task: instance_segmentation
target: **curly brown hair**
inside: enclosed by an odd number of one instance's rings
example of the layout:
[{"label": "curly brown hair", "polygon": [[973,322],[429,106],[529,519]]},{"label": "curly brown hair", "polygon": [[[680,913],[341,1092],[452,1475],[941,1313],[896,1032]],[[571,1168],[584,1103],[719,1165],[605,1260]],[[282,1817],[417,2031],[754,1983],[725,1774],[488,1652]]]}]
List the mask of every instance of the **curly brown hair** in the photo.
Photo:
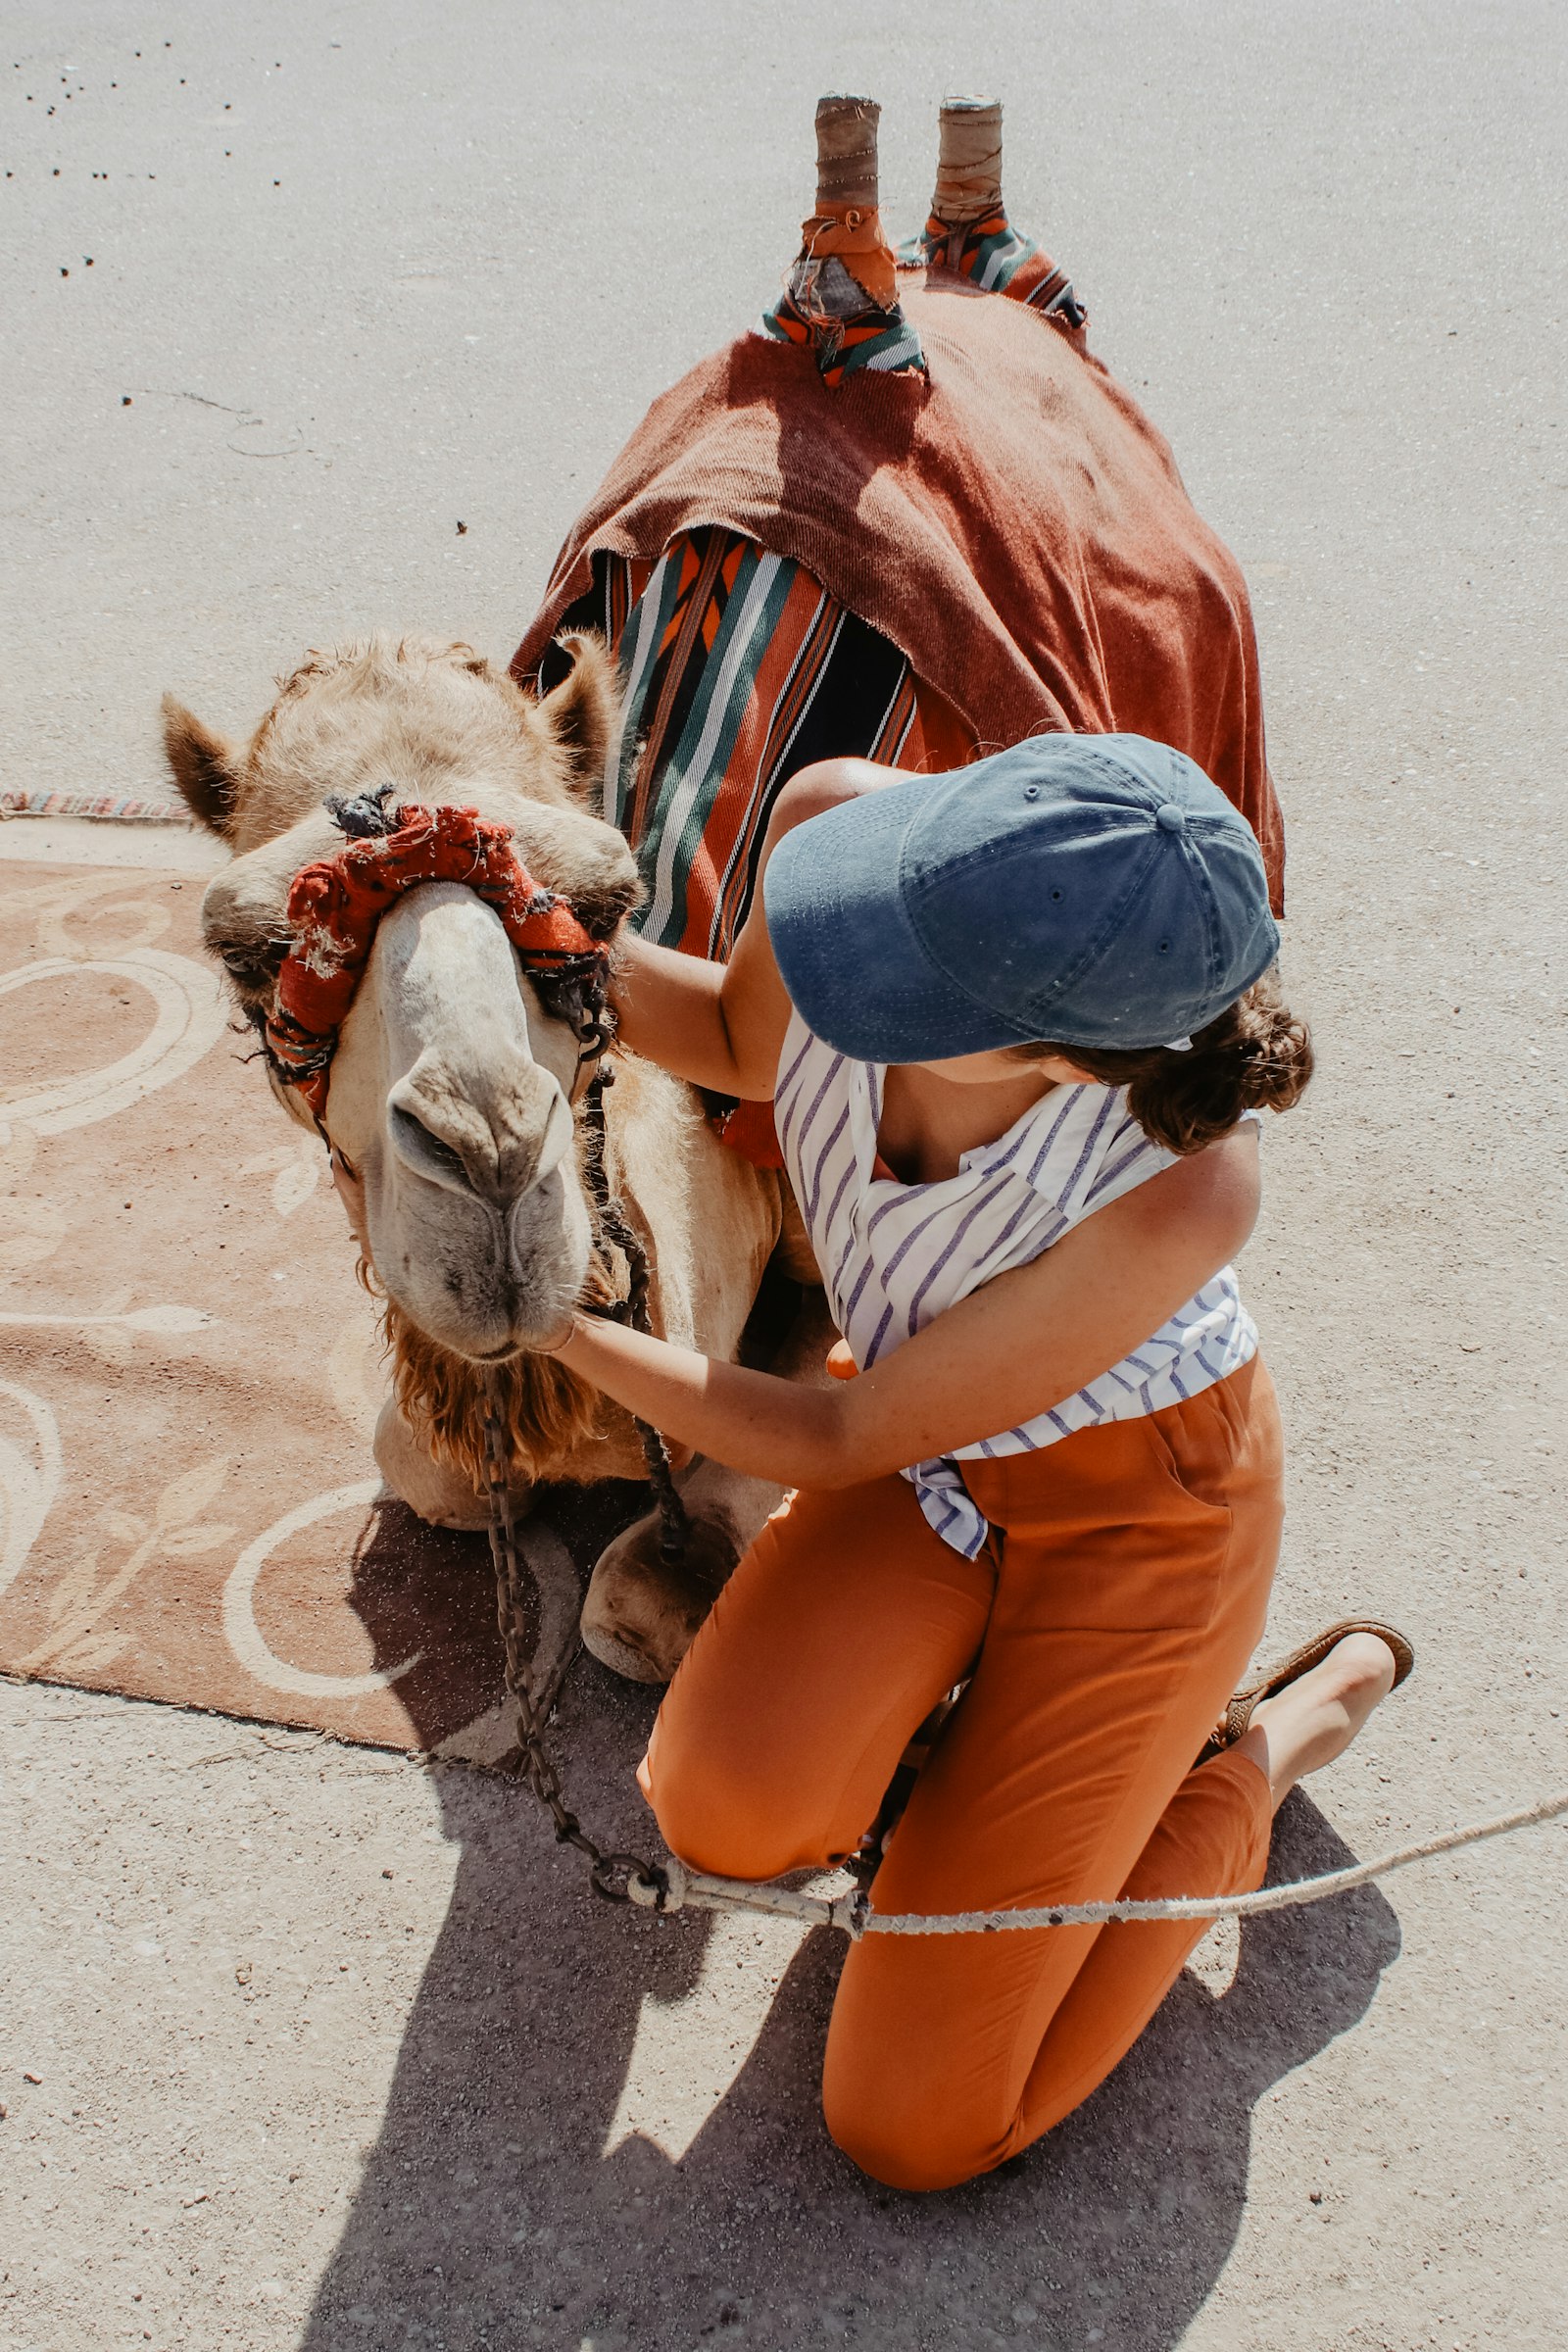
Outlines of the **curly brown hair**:
[{"label": "curly brown hair", "polygon": [[1102,1051],[1047,1041],[1015,1049],[1020,1059],[1060,1056],[1100,1083],[1127,1088],[1130,1113],[1153,1142],[1181,1155],[1193,1154],[1231,1131],[1249,1108],[1288,1109],[1300,1098],[1314,1071],[1314,1055],[1308,1027],[1282,1001],[1276,969],[1271,968],[1223,1013],[1193,1036],[1191,1050]]}]

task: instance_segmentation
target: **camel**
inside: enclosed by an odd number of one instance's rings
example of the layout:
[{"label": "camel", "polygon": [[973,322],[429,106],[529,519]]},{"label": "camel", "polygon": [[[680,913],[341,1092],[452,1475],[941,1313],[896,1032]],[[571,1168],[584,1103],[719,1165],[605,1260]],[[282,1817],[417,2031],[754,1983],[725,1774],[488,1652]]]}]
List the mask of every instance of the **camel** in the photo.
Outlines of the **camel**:
[{"label": "camel", "polygon": [[[593,1212],[583,1183],[578,1039],[520,966],[496,913],[462,885],[437,880],[410,890],[381,919],[334,1058],[322,1128],[358,1183],[364,1276],[381,1292],[394,1382],[375,1436],[376,1458],[388,1485],[431,1524],[484,1527],[481,1364],[500,1362],[506,1385],[515,1509],[542,1481],[587,1484],[645,1475],[642,1447],[629,1417],[536,1351],[570,1303],[604,1279],[591,1250]],[[594,639],[575,640],[567,681],[537,703],[465,645],[380,638],[303,664],[244,747],[227,743],[169,698],[165,738],[175,780],[191,810],[233,851],[204,897],[204,930],[242,1012],[253,1017],[270,1003],[289,935],[284,904],[296,872],[345,846],[325,800],[389,783],[398,802],[464,805],[507,825],[528,873],[565,900],[593,937],[608,938],[643,890],[625,840],[581,805],[587,779],[597,786],[616,710],[613,668]],[[782,1179],[721,1148],[692,1091],[633,1055],[616,1054],[605,1141],[608,1185],[649,1254],[651,1328],[725,1360],[735,1356],[760,1278],[785,1227]],[[583,1610],[582,1636],[595,1656],[635,1681],[664,1681],[777,1490],[703,1462],[681,1477],[693,1533],[682,1562],[662,1558],[654,1514],[623,1531],[597,1564]],[[299,1092],[269,1071],[274,1095],[296,1121],[314,1124]]]},{"label": "camel", "polygon": [[[980,100],[947,102],[933,208],[923,232],[895,256],[880,225],[874,103],[835,97],[819,105],[817,201],[782,294],[763,320],[657,400],[569,536],[508,674],[464,646],[385,638],[305,662],[243,748],[166,700],[167,754],[185,802],[234,852],[204,899],[205,931],[244,1013],[265,1028],[292,941],[288,893],[301,868],[343,851],[349,805],[475,811],[512,829],[516,858],[602,943],[627,918],[660,943],[722,960],[751,908],[768,812],[785,780],[814,758],[855,753],[896,768],[952,767],[1043,728],[1140,732],[1169,741],[1198,760],[1254,823],[1279,906],[1284,832],[1264,759],[1255,640],[1240,568],[1190,505],[1166,444],[1086,346],[1086,314],[1065,274],[1010,223],[1001,197],[1001,108]],[[633,1425],[541,1351],[570,1304],[624,1296],[630,1272],[596,1219],[584,1139],[582,1037],[475,891],[442,878],[409,889],[380,918],[315,1113],[352,1211],[365,1279],[382,1294],[394,1377],[374,1446],[387,1484],[431,1523],[482,1526],[484,1380],[503,1381],[515,1487],[639,1476],[644,1458]],[[647,1252],[653,1329],[732,1359],[774,1250],[803,1283],[816,1278],[766,1116],[723,1115],[649,1064],[612,1047],[605,1174]],[[635,1680],[666,1680],[774,1492],[697,1462],[680,1471],[695,1532],[683,1564],[662,1557],[655,1513],[617,1537],[594,1568],[580,1623],[592,1654]],[[798,1338],[791,1372],[821,1371],[822,1332]],[[314,1111],[272,1064],[278,1100],[308,1127]]]}]

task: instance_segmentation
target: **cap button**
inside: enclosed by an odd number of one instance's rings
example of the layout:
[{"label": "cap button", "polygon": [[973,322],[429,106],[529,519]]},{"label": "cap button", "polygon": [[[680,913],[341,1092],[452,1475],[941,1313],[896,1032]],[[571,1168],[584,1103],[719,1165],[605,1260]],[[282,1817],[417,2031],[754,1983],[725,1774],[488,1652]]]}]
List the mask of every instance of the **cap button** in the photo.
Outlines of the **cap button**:
[{"label": "cap button", "polygon": [[1184,831],[1187,822],[1186,811],[1178,805],[1172,802],[1160,806],[1155,812],[1155,821],[1162,830],[1171,833]]}]

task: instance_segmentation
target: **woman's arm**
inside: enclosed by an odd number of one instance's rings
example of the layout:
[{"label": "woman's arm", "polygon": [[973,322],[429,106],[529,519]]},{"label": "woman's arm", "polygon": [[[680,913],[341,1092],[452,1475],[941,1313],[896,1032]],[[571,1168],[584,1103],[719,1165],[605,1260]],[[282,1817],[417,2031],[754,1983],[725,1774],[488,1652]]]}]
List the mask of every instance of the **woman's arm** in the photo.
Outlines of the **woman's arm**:
[{"label": "woman's arm", "polygon": [[628,930],[617,945],[611,994],[620,1035],[633,1050],[694,1084],[750,1100],[771,1101],[791,1006],[774,961],[762,907],[761,875],[776,840],[813,814],[894,779],[897,772],[861,760],[839,760],[815,763],[790,779],[775,804],[760,856],[751,912],[726,966],[648,943]]},{"label": "woman's arm", "polygon": [[1003,1274],[941,1315],[881,1364],[829,1391],[809,1390],[579,1315],[560,1359],[670,1437],[744,1472],[792,1485],[830,1489],[855,1484],[998,1434],[1057,1404],[1136,1348],[1236,1253],[1251,1232],[1260,1197],[1256,1134],[1251,1124],[1149,1180],[1076,1227],[1030,1264]]}]

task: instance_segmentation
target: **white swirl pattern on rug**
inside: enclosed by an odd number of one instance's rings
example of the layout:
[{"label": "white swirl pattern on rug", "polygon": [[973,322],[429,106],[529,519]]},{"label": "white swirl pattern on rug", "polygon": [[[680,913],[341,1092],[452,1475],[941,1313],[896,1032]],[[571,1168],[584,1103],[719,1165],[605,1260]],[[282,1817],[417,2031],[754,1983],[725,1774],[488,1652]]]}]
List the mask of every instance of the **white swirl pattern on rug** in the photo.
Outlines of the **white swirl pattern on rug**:
[{"label": "white swirl pattern on rug", "polygon": [[340,1486],[302,1503],[270,1526],[243,1550],[223,1590],[224,1634],[235,1656],[254,1678],[280,1693],[303,1698],[356,1698],[389,1687],[420,1662],[424,1652],[416,1651],[397,1666],[352,1675],[321,1674],[293,1666],[273,1655],[260,1630],[255,1613],[256,1589],[270,1555],[294,1535],[335,1512],[366,1508],[383,1492],[379,1478]]},{"label": "white swirl pattern on rug", "polygon": [[63,1453],[55,1414],[45,1399],[12,1382],[0,1381],[0,1395],[19,1410],[29,1434],[20,1445],[0,1422],[0,1593],[6,1590],[25,1564],[60,1489]]},{"label": "white swirl pattern on rug", "polygon": [[154,949],[140,949],[113,958],[34,959],[0,975],[0,997],[25,986],[90,974],[129,982],[144,990],[154,1001],[154,1026],[131,1052],[104,1067],[81,1071],[8,1101],[0,1114],[0,1145],[8,1141],[14,1124],[24,1125],[41,1135],[57,1134],[104,1120],[187,1072],[224,1031],[229,1012],[217,976],[190,958]]}]

